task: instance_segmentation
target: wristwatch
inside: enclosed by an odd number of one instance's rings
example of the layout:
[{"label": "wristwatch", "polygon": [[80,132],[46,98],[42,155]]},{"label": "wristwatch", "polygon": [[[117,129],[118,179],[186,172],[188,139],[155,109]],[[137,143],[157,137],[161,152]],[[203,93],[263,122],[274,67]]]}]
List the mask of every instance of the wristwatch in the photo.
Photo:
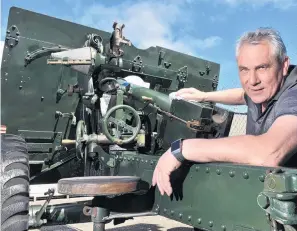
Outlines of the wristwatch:
[{"label": "wristwatch", "polygon": [[171,152],[174,157],[180,162],[182,163],[186,160],[183,155],[182,152],[182,148],[183,140],[185,139],[179,139],[171,143]]}]

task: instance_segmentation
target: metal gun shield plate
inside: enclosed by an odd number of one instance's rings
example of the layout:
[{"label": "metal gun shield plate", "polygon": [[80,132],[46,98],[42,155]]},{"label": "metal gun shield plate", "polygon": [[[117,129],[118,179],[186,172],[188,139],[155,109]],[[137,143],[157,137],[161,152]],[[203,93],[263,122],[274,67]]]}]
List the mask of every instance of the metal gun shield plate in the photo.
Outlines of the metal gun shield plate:
[{"label": "metal gun shield plate", "polygon": [[61,194],[71,195],[92,196],[103,196],[112,195],[125,194],[135,192],[138,188],[138,184],[141,178],[132,176],[92,176],[88,177],[81,177],[65,178],[58,181],[58,192]]}]

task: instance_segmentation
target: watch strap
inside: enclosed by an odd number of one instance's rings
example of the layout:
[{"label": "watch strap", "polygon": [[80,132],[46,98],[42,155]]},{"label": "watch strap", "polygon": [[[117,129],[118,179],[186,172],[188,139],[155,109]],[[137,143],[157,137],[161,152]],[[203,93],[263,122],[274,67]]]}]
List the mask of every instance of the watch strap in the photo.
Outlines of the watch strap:
[{"label": "watch strap", "polygon": [[186,160],[183,155],[182,152],[182,144],[184,139],[179,139],[175,141],[171,144],[171,152],[174,157],[180,162],[182,163]]}]

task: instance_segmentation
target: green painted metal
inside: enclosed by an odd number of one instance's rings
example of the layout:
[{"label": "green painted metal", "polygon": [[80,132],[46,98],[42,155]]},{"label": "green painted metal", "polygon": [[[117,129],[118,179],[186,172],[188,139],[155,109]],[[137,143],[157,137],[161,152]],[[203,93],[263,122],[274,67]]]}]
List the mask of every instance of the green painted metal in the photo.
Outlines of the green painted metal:
[{"label": "green painted metal", "polygon": [[[154,197],[154,205],[152,211],[166,217],[203,230],[270,230],[275,222],[277,221],[285,225],[285,230],[295,230],[297,224],[296,217],[296,170],[286,168],[278,171],[264,167],[231,165],[214,163],[210,164],[204,164],[190,163],[175,171],[171,178],[173,189],[173,197],[163,196],[156,189]],[[136,175],[146,182],[151,182],[153,171],[157,162],[158,157],[137,154],[131,153],[123,153],[117,160],[119,175],[127,175],[134,171]]]},{"label": "green painted metal", "polygon": [[[10,47],[9,45],[15,43],[9,38],[4,47],[1,74],[2,111],[1,118],[2,123],[6,125],[9,133],[16,133],[21,130],[52,131],[56,122],[55,115],[55,111],[68,112],[72,112],[76,113],[80,105],[77,97],[68,97],[66,93],[57,104],[56,102],[57,94],[58,89],[67,89],[69,85],[74,85],[77,83],[86,84],[87,78],[86,76],[69,68],[61,66],[47,65],[47,57],[42,57],[35,60],[24,68],[26,54],[34,51],[43,47],[49,48],[60,46],[70,48],[75,48],[82,47],[89,33],[99,34],[103,40],[103,47],[108,46],[111,33],[69,22],[37,13],[14,7],[13,6],[10,10],[7,28],[12,33],[12,27],[14,24],[19,32],[17,45]],[[137,49],[132,43],[131,47],[127,46],[123,47],[125,54],[125,58],[120,75],[129,75],[134,73],[128,71],[133,63],[135,57],[140,56],[144,67],[143,71],[146,75],[144,79],[155,84],[153,79],[156,79],[156,84],[161,84],[159,76],[163,77],[172,81],[168,89],[164,89],[167,93],[176,90],[178,83],[177,78],[180,69],[187,65],[187,81],[183,87],[196,87],[202,90],[209,91],[215,90],[213,83],[213,79],[218,78],[219,74],[220,65],[214,62],[201,59],[163,48],[158,46],[147,49]],[[67,119],[59,120],[57,130],[67,134],[66,127]],[[172,64],[168,69],[158,63],[165,61]],[[160,53],[164,52],[164,61],[161,57]],[[211,70],[207,71],[209,66]]]},{"label": "green painted metal", "polygon": [[[194,87],[204,91],[216,91],[219,78],[220,65],[214,62],[187,55],[157,46],[146,49],[139,49],[125,39],[117,37],[119,25],[114,23],[115,31],[107,32],[14,7],[10,11],[7,28],[7,33],[2,62],[1,75],[1,123],[7,126],[7,132],[22,135],[29,144],[31,166],[38,170],[31,172],[32,182],[47,183],[71,176],[131,175],[140,176],[145,189],[135,194],[110,198],[98,196],[95,206],[116,211],[123,209],[123,203],[127,204],[127,212],[145,214],[152,212],[203,230],[239,231],[256,230],[296,230],[297,221],[296,192],[296,169],[271,170],[263,167],[235,165],[222,163],[203,164],[193,163],[183,166],[172,175],[174,193],[173,197],[161,196],[158,190],[150,186],[154,168],[160,155],[167,149],[172,141],[179,138],[217,138],[227,136],[234,113],[229,111],[220,109],[209,103],[195,103],[169,99],[169,93],[183,87]],[[107,135],[111,121],[100,113],[100,97],[109,89],[112,96],[107,109],[114,110],[123,105],[130,106],[139,117],[134,120],[132,115],[124,114],[122,109],[106,115],[115,114],[119,127],[126,128],[137,125],[137,134],[127,143],[118,143],[120,147],[113,149],[115,138]],[[123,82],[123,78],[134,74],[150,84],[150,89]],[[192,121],[201,123],[202,130],[193,130],[187,124]],[[69,64],[78,55],[83,64]],[[222,121],[217,120],[212,116],[218,112],[222,113]],[[102,84],[108,78],[113,78],[113,84]],[[121,47],[116,46],[120,40],[128,45]],[[42,170],[41,175],[35,174]],[[117,56],[123,52],[123,57]]]},{"label": "green painted metal", "polygon": [[158,108],[159,106],[162,110],[169,111],[170,111],[171,105],[171,101],[169,100],[169,96],[166,94],[161,92],[157,92],[151,89],[148,89],[144,87],[140,87],[132,84],[132,86],[129,92],[132,96],[132,97],[144,102],[147,101],[141,97],[145,97],[151,99],[153,104],[155,104]]}]

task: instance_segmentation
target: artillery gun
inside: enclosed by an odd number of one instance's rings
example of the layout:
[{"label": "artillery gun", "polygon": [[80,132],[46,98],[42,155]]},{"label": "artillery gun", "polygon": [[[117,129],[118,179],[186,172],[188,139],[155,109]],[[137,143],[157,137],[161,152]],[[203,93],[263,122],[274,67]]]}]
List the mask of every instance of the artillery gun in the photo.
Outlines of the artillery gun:
[{"label": "artillery gun", "polygon": [[[160,215],[192,226],[199,230],[296,230],[296,178],[294,169],[271,169],[254,166],[242,166],[224,163],[186,163],[172,175],[173,197],[162,196],[151,184],[152,173],[159,157],[169,148],[171,142],[179,138],[197,138],[214,139],[228,136],[234,113],[211,103],[190,102],[172,98],[170,94],[184,87],[194,87],[204,91],[216,91],[218,86],[220,64],[159,47],[153,47],[143,50],[137,48],[123,36],[124,25],[115,22],[110,33],[18,8],[13,7],[10,11],[1,69],[1,89],[2,103],[1,124],[6,126],[7,134],[1,135],[2,192],[2,230],[23,230],[44,225],[76,223],[94,221],[93,230],[104,230],[106,223],[113,221],[117,224],[134,217]],[[87,196],[93,198],[83,203],[48,205],[55,193],[51,189],[47,192],[48,198],[43,206],[29,206],[29,185],[58,183],[58,193],[72,196]]]}]

